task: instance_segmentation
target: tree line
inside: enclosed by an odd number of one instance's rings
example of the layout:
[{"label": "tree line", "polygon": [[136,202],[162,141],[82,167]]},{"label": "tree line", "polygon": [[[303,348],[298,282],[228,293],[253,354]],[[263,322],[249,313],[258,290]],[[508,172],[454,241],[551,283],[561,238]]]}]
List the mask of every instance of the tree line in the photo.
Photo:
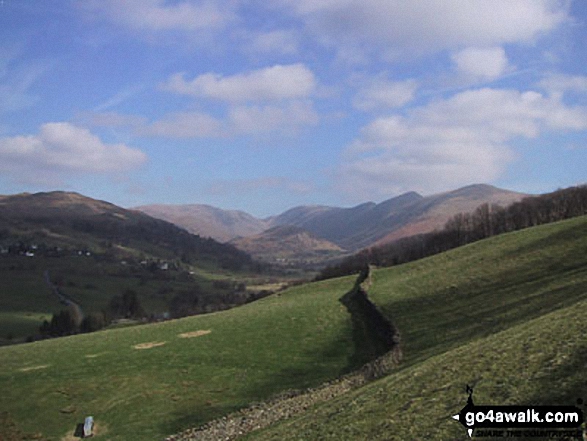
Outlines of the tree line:
[{"label": "tree line", "polygon": [[358,273],[368,264],[385,267],[406,263],[500,234],[580,216],[587,214],[587,185],[581,185],[538,196],[527,197],[505,208],[498,205],[481,204],[474,212],[457,214],[447,221],[443,229],[424,234],[403,238],[385,245],[365,249],[335,265],[324,268],[316,278],[318,280],[344,276]]},{"label": "tree line", "polygon": [[40,338],[52,338],[82,333],[95,332],[107,326],[117,319],[141,319],[147,316],[135,291],[131,289],[127,289],[122,295],[116,295],[112,297],[107,307],[101,311],[97,312],[92,312],[82,317],[80,308],[69,307],[58,312],[53,315],[50,321],[44,320],[39,329]]}]

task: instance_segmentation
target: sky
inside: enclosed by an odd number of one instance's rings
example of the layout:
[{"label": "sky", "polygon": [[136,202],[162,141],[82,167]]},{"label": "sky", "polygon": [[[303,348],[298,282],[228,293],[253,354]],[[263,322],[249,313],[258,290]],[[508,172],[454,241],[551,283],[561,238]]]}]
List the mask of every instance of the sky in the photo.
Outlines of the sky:
[{"label": "sky", "polygon": [[367,201],[379,202],[412,190],[427,195],[481,182],[534,195],[587,182],[587,2],[579,0],[0,0],[0,194],[59,190],[72,191],[127,207],[153,203],[200,204],[242,210],[263,218],[298,205],[352,206]]}]

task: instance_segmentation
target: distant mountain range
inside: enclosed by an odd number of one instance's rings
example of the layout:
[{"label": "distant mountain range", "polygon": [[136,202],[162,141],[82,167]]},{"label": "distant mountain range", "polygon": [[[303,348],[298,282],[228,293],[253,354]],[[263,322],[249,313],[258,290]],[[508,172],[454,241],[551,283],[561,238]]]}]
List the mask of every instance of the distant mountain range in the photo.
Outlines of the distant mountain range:
[{"label": "distant mountain range", "polygon": [[[528,195],[483,184],[477,184],[450,191],[425,197],[415,192],[409,192],[380,203],[368,202],[349,208],[322,206],[299,206],[272,217],[260,219],[241,211],[228,211],[204,205],[149,205],[135,208],[150,215],[176,224],[193,233],[223,241],[230,241],[253,255],[259,255],[271,244],[271,253],[275,253],[281,238],[281,252],[300,252],[300,242],[305,242],[313,253],[317,240],[321,241],[318,248],[326,246],[332,251],[337,250],[351,252],[370,246],[386,243],[403,237],[432,231],[443,227],[447,220],[458,213],[474,211],[480,205],[486,203],[506,206]],[[300,240],[292,241],[292,230],[271,230],[279,226],[292,226],[298,228],[294,235]],[[308,234],[302,241],[299,228]],[[246,236],[247,240],[235,239]]]},{"label": "distant mountain range", "polygon": [[205,237],[210,237],[221,242],[227,242],[238,237],[245,237],[258,234],[272,227],[271,221],[259,219],[243,211],[225,210],[206,205],[191,204],[183,205],[156,204],[136,207],[133,209],[141,211],[150,216],[168,221],[184,228],[190,232]]}]

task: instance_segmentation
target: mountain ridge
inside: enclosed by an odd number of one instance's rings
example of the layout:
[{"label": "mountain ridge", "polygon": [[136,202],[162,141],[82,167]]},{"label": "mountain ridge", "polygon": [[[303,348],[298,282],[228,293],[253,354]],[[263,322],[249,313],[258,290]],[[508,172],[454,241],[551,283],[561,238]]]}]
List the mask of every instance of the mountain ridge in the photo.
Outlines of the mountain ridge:
[{"label": "mountain ridge", "polygon": [[[258,235],[264,231],[278,225],[291,225],[302,228],[318,238],[326,240],[347,251],[355,251],[369,246],[383,244],[406,236],[428,232],[443,227],[447,220],[456,214],[475,210],[482,203],[497,204],[505,206],[522,199],[528,195],[485,184],[473,184],[455,190],[424,196],[412,191],[383,201],[379,203],[367,202],[351,207],[339,207],[323,205],[304,205],[291,208],[280,214],[261,219],[241,211],[214,208],[214,218],[210,217],[199,218],[193,216],[181,219],[182,207],[209,207],[200,205],[165,205],[165,210],[155,210],[146,206],[136,208],[184,227],[203,236],[209,236],[220,240],[230,241],[238,238]],[[247,219],[241,227],[236,225],[238,218],[234,213],[239,213]],[[228,216],[229,222],[219,220],[222,216]]]}]

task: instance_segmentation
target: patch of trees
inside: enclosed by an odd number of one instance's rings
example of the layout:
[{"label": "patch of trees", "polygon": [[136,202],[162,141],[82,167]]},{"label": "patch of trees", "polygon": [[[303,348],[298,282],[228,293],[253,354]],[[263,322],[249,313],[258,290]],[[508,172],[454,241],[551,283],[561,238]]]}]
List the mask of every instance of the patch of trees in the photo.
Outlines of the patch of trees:
[{"label": "patch of trees", "polygon": [[103,328],[108,324],[103,313],[97,313],[93,312],[82,318],[79,314],[79,309],[73,308],[67,308],[53,315],[50,321],[45,320],[39,329],[40,338],[52,338],[83,333],[94,332]]},{"label": "patch of trees", "polygon": [[108,315],[110,319],[118,319],[122,318],[129,319],[140,319],[146,315],[144,310],[140,303],[137,293],[134,290],[128,289],[121,295],[115,295],[110,301],[108,308]]},{"label": "patch of trees", "polygon": [[169,310],[171,317],[176,318],[207,313],[229,309],[233,307],[243,305],[267,296],[272,292],[264,290],[259,292],[250,292],[246,290],[246,286],[242,283],[237,284],[233,287],[228,286],[230,282],[219,281],[215,283],[217,288],[222,285],[223,291],[217,290],[212,292],[208,292],[202,289],[199,285],[195,284],[188,290],[181,291],[174,295],[169,304]]},{"label": "patch of trees", "polygon": [[[50,321],[46,320],[43,322],[39,329],[40,338],[52,338],[83,333],[95,332],[111,324],[113,320],[124,318],[129,319],[140,319],[145,317],[145,311],[141,305],[136,292],[130,289],[125,291],[122,295],[114,295],[105,310],[100,312],[92,312],[82,317],[79,307],[71,306],[53,315]],[[29,340],[33,340],[32,336]]]},{"label": "patch of trees", "polygon": [[482,204],[474,212],[457,214],[448,221],[442,230],[424,234],[407,237],[382,246],[365,249],[335,265],[324,268],[316,278],[318,280],[344,276],[358,273],[368,264],[385,267],[402,264],[436,254],[489,237],[509,232],[580,216],[587,214],[587,186],[583,185],[560,190],[539,196],[527,197],[505,208],[497,205]]}]

